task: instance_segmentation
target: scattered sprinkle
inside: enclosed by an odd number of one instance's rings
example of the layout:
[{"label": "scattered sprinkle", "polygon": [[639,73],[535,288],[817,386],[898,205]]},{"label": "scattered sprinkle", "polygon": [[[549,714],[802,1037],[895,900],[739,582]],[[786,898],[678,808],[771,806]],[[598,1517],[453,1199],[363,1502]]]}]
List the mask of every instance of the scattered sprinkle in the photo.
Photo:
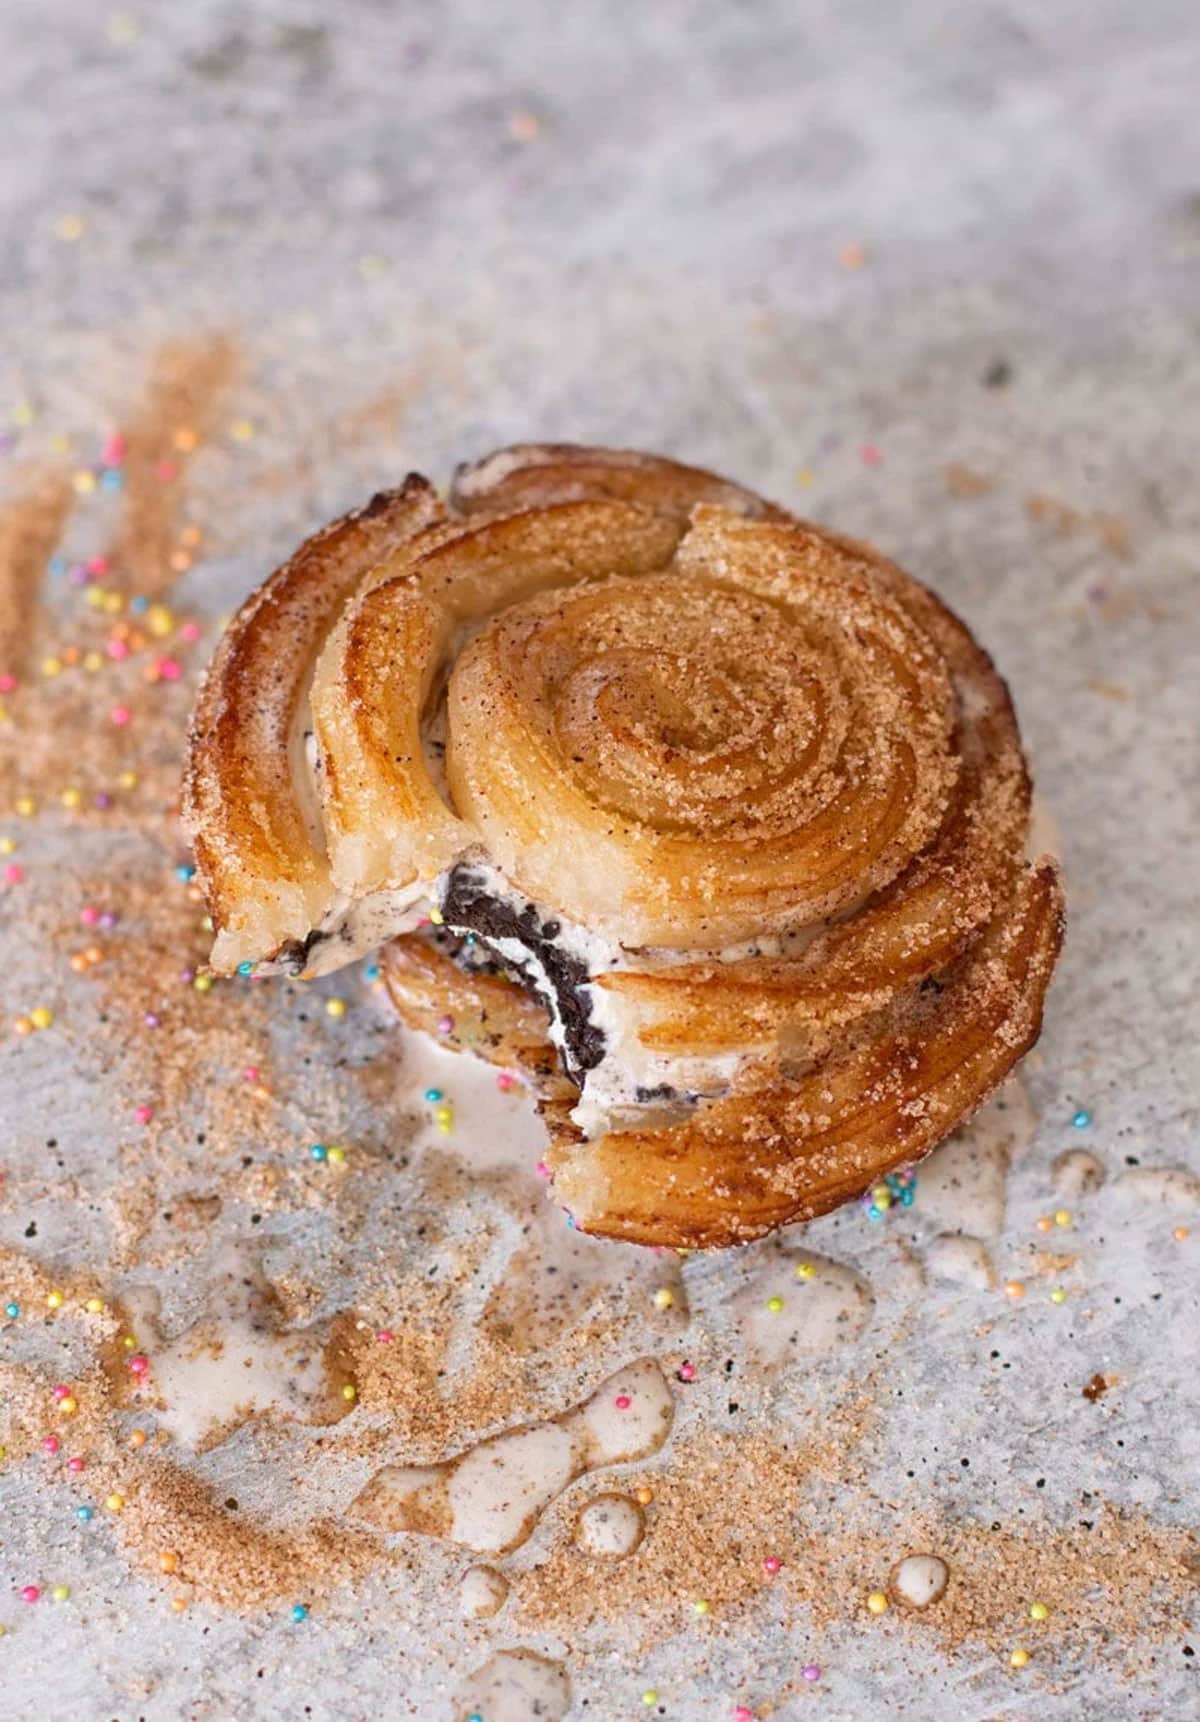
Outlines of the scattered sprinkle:
[{"label": "scattered sprinkle", "polygon": [[885,1592],[877,1590],[869,1594],[866,1600],[866,1605],[869,1612],[878,1616],[888,1611],[889,1605],[888,1597]]}]

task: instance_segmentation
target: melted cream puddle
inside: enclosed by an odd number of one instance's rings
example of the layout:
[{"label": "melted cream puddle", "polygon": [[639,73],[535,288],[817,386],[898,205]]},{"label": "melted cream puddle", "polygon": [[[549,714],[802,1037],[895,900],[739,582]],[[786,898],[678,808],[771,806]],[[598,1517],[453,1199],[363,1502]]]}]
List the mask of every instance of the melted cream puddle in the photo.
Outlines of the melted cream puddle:
[{"label": "melted cream puddle", "polygon": [[570,1684],[563,1665],[525,1649],[497,1652],[465,1682],[456,1701],[455,1722],[468,1722],[471,1717],[481,1717],[483,1722],[561,1722],[570,1704]]},{"label": "melted cream puddle", "polygon": [[541,1513],[572,1481],[599,1467],[649,1457],[664,1443],[673,1419],[673,1401],[661,1368],[653,1359],[644,1359],[612,1375],[589,1398],[556,1419],[497,1435],[451,1460],[428,1467],[389,1466],[378,1474],[350,1507],[351,1515],[389,1532],[412,1531],[437,1536],[480,1553],[505,1554],[528,1539]]}]

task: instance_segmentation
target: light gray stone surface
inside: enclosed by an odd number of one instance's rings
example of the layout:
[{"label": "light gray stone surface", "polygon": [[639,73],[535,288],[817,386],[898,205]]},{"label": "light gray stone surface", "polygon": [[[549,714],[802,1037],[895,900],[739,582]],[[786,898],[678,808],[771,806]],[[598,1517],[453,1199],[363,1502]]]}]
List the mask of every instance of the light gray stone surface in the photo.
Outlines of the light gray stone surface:
[{"label": "light gray stone surface", "polygon": [[[1011,679],[1043,794],[1063,833],[1072,927],[1033,1083],[1044,1123],[1009,1196],[1015,1235],[1026,1237],[1077,1103],[1096,1114],[1089,1142],[1115,1172],[1125,1157],[1197,1166],[1198,495],[1200,432],[1200,23],[1187,0],[1016,0],[994,5],[828,3],[483,4],[145,5],[136,41],[114,43],[104,6],[7,0],[0,24],[0,101],[6,144],[0,178],[0,402],[36,395],[44,420],[88,432],[128,398],[158,337],[204,326],[234,333],[248,359],[241,403],[264,427],[256,458],[294,466],[290,487],[228,496],[230,554],[187,583],[191,602],[214,610],[244,590],[310,525],[414,464],[443,478],[453,460],[525,434],[650,446],[709,463],[891,551],[966,615]],[[1090,1321],[1013,1323],[1000,1340],[1010,1371],[969,1374],[981,1346],[950,1294],[897,1354],[889,1462],[952,1465],[970,1451],[978,1514],[1009,1517],[1044,1472],[1043,1505],[1069,1520],[1082,1487],[1186,1524],[1198,1475],[1196,1255],[1158,1251],[1164,1224],[1113,1211],[1110,1237],[1092,1242]],[[3,1567],[15,1585],[31,1551],[55,1550],[86,1602],[26,1619],[0,1647],[0,1716],[75,1719],[441,1716],[411,1618],[382,1584],[309,1623],[161,1616],[97,1537],[80,1556],[64,1506],[6,1484]],[[850,1633],[825,1645],[826,1681],[777,1715],[961,1718],[1182,1715],[1198,1703],[1196,1665],[1167,1644],[1133,1691],[1088,1668],[1055,1668],[1062,1692],[1015,1685],[987,1659],[918,1658],[893,1638]],[[721,1716],[738,1681],[767,1700],[798,1652],[768,1630],[753,1642],[724,1641],[721,1677],[694,1671],[683,1642],[651,1670],[669,1717]],[[577,1687],[573,1718],[634,1716],[646,1674],[614,1656],[610,1680]],[[1079,1422],[1077,1382],[1102,1367],[1131,1381],[1119,1450],[1109,1421]],[[387,389],[398,393],[370,438],[341,439],[327,427]],[[955,497],[941,473],[952,462],[992,478],[987,495]],[[9,1147],[38,1122],[5,1076]],[[1068,530],[1029,516],[1036,493],[1076,511]],[[1112,550],[1096,515],[1125,523],[1129,555]],[[74,244],[55,229],[72,212],[85,223]],[[451,1668],[473,1664],[456,1627]]]}]

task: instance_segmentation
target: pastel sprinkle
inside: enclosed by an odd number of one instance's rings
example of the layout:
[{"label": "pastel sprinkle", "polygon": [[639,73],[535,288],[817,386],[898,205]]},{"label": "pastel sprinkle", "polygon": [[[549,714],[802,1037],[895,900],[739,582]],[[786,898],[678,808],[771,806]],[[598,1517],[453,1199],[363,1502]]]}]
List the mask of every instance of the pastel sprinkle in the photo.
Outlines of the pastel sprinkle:
[{"label": "pastel sprinkle", "polygon": [[307,1606],[303,1604],[298,1603],[292,1606],[291,1614],[292,1620],[297,1623],[300,1623],[307,1619],[309,1611]]},{"label": "pastel sprinkle", "polygon": [[870,1613],[879,1616],[887,1612],[889,1605],[888,1596],[882,1591],[874,1591],[867,1596],[866,1605]]},{"label": "pastel sprinkle", "polygon": [[319,1162],[326,1161],[328,1150],[324,1144],[313,1144],[310,1148],[309,1153],[312,1160]]},{"label": "pastel sprinkle", "polygon": [[695,1366],[690,1363],[683,1363],[678,1372],[679,1379],[686,1382],[694,1380],[696,1373]]},{"label": "pastel sprinkle", "polygon": [[61,1291],[53,1290],[47,1294],[46,1301],[47,1307],[52,1310],[56,1310],[61,1307],[64,1301],[64,1295]]},{"label": "pastel sprinkle", "polygon": [[767,1300],[766,1308],[769,1313],[776,1314],[781,1313],[784,1308],[784,1300],[778,1296],[773,1296]]},{"label": "pastel sprinkle", "polygon": [[625,1410],[629,1408],[632,1402],[630,1396],[622,1393],[617,1395],[614,1400],[615,1407],[620,1410]]},{"label": "pastel sprinkle", "polygon": [[436,1026],[439,1034],[447,1034],[451,1033],[454,1027],[454,1020],[452,1016],[445,1015],[438,1019]]},{"label": "pastel sprinkle", "polygon": [[1048,1618],[1050,1610],[1044,1602],[1036,1601],[1029,1606],[1029,1618],[1036,1622],[1043,1622]]},{"label": "pastel sprinkle", "polygon": [[654,1305],[662,1311],[672,1307],[675,1300],[673,1291],[668,1287],[659,1287],[654,1293]]},{"label": "pastel sprinkle", "polygon": [[82,1473],[85,1468],[85,1460],[80,1456],[74,1456],[67,1460],[67,1467],[68,1471],[74,1474]]},{"label": "pastel sprinkle", "polygon": [[1050,1301],[1056,1305],[1060,1305],[1066,1301],[1068,1295],[1064,1287],[1056,1287],[1050,1294]]},{"label": "pastel sprinkle", "polygon": [[75,1509],[75,1517],[82,1523],[88,1523],[94,1518],[94,1509],[88,1505],[81,1505]]},{"label": "pastel sprinkle", "polygon": [[763,1565],[766,1572],[773,1575],[779,1572],[782,1566],[782,1561],[780,1557],[773,1555],[767,1555],[763,1561]]},{"label": "pastel sprinkle", "polygon": [[135,1108],[134,1116],[137,1122],[144,1125],[152,1121],[154,1114],[154,1110],[152,1106],[146,1104],[142,1104]]},{"label": "pastel sprinkle", "polygon": [[106,1498],[104,1503],[107,1510],[114,1513],[122,1510],[125,1505],[125,1498],[120,1494],[115,1492],[109,1494]]},{"label": "pastel sprinkle", "polygon": [[20,1305],[15,1302],[8,1302],[3,1309],[5,1314],[9,1319],[16,1320],[20,1315]]},{"label": "pastel sprinkle", "polygon": [[443,1099],[443,1094],[441,1090],[437,1088],[430,1088],[425,1091],[425,1100],[431,1104],[435,1104],[439,1102]]},{"label": "pastel sprinkle", "polygon": [[1074,1113],[1071,1122],[1073,1127],[1080,1130],[1085,1129],[1092,1123],[1092,1114],[1086,1109],[1081,1108]]},{"label": "pastel sprinkle", "polygon": [[807,1682],[812,1683],[819,1681],[821,1674],[821,1669],[819,1665],[813,1664],[808,1664],[803,1667],[801,1671],[802,1678]]},{"label": "pastel sprinkle", "polygon": [[39,1600],[41,1592],[38,1586],[30,1584],[22,1587],[20,1593],[21,1600],[28,1604],[34,1604]]},{"label": "pastel sprinkle", "polygon": [[71,1593],[69,1587],[63,1583],[53,1586],[50,1594],[53,1601],[57,1603],[61,1603],[68,1600]]},{"label": "pastel sprinkle", "polygon": [[795,1269],[795,1278],[799,1281],[809,1281],[815,1277],[815,1268],[813,1264],[809,1262],[802,1262],[797,1265]]},{"label": "pastel sprinkle", "polygon": [[51,1455],[55,1455],[60,1451],[61,1443],[58,1437],[54,1435],[48,1435],[43,1440],[41,1444],[44,1451]]},{"label": "pastel sprinkle", "polygon": [[1009,1659],[1011,1667],[1019,1669],[1025,1667],[1030,1659],[1030,1653],[1023,1647],[1017,1646],[1012,1652]]}]

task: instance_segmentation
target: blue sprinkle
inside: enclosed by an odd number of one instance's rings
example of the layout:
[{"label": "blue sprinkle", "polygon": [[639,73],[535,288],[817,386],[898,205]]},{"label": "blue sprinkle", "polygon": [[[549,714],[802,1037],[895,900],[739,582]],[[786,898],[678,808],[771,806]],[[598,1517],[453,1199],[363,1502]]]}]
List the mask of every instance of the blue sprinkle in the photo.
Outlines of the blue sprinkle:
[{"label": "blue sprinkle", "polygon": [[424,1099],[429,1103],[434,1104],[441,1102],[443,1098],[443,1091],[437,1088],[430,1088],[425,1091]]},{"label": "blue sprinkle", "polygon": [[324,1161],[327,1157],[327,1147],[322,1144],[313,1144],[310,1149],[310,1157],[315,1161]]},{"label": "blue sprinkle", "polygon": [[124,477],[122,472],[115,468],[105,468],[101,474],[100,483],[103,490],[111,492],[118,492],[122,490],[124,485]]},{"label": "blue sprinkle", "polygon": [[915,1196],[915,1191],[911,1185],[902,1189],[900,1196],[901,1204],[906,1207],[912,1207]]},{"label": "blue sprinkle", "polygon": [[180,864],[175,868],[176,876],[183,882],[190,882],[195,874],[195,867],[188,864]]},{"label": "blue sprinkle", "polygon": [[237,970],[238,974],[244,976],[248,976],[252,974],[255,966],[253,961],[247,960],[239,964]]},{"label": "blue sprinkle", "polygon": [[15,1302],[8,1302],[5,1307],[5,1313],[7,1317],[14,1320],[18,1318],[20,1314],[20,1305]]},{"label": "blue sprinkle", "polygon": [[1082,1130],[1087,1128],[1092,1123],[1092,1117],[1091,1112],[1085,1109],[1080,1109],[1074,1115],[1072,1119],[1072,1124],[1074,1128]]},{"label": "blue sprinkle", "polygon": [[148,597],[144,595],[137,595],[130,599],[129,609],[136,614],[144,614],[149,608],[150,601]]},{"label": "blue sprinkle", "polygon": [[868,1220],[875,1222],[882,1220],[883,1215],[882,1210],[878,1209],[873,1203],[866,1210]]},{"label": "blue sprinkle", "polygon": [[66,574],[69,565],[66,557],[62,555],[53,555],[47,565],[49,574],[56,577]]},{"label": "blue sprinkle", "polygon": [[309,1610],[306,1605],[301,1604],[297,1604],[292,1607],[291,1613],[293,1621],[299,1623],[307,1619]]},{"label": "blue sprinkle", "polygon": [[566,1217],[566,1222],[569,1229],[576,1229],[576,1222],[573,1215],[568,1213]]},{"label": "blue sprinkle", "polygon": [[379,979],[381,971],[378,963],[372,963],[367,965],[364,972],[365,979],[369,982],[373,982]]},{"label": "blue sprinkle", "polygon": [[75,1515],[78,1520],[83,1523],[87,1523],[91,1521],[94,1515],[94,1510],[91,1506],[81,1505],[75,1509]]},{"label": "blue sprinkle", "polygon": [[467,1717],[467,1722],[483,1722],[483,1716],[478,1712],[473,1712]]}]

